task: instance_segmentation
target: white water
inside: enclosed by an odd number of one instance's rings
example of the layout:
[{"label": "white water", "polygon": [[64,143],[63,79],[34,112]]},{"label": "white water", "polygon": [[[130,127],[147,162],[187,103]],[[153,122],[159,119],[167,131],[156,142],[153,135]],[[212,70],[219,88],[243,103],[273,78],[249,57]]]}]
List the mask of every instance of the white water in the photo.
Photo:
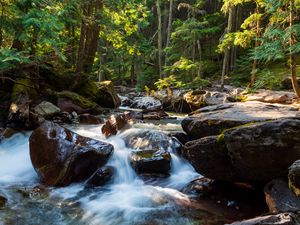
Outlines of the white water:
[{"label": "white water", "polygon": [[[128,158],[129,154],[132,149],[127,148],[124,141],[118,136],[113,137],[107,140],[101,135],[101,128],[98,126],[82,126],[72,129],[79,134],[100,140],[106,141],[114,145],[114,154],[107,164],[116,168],[116,173],[111,182],[103,187],[95,188],[91,190],[87,190],[84,184],[77,184],[62,188],[53,189],[50,194],[50,199],[60,199],[55,203],[55,207],[61,207],[63,202],[67,202],[79,204],[81,216],[68,215],[66,220],[55,208],[53,213],[63,219],[56,221],[44,221],[43,224],[78,224],[107,225],[160,224],[189,224],[193,222],[189,219],[181,215],[177,210],[181,202],[189,202],[189,197],[178,191],[196,177],[199,176],[189,164],[179,157],[170,148],[172,158],[170,175],[168,178],[143,181],[134,171],[130,166]],[[28,146],[28,140],[29,134],[25,135],[18,134],[8,141],[0,144],[0,186],[8,186],[16,183],[25,185],[25,186],[35,182],[37,177],[31,165]],[[28,220],[36,221],[41,218],[28,217]],[[147,126],[155,127],[155,125],[144,124]],[[172,130],[174,125],[170,125]]]}]

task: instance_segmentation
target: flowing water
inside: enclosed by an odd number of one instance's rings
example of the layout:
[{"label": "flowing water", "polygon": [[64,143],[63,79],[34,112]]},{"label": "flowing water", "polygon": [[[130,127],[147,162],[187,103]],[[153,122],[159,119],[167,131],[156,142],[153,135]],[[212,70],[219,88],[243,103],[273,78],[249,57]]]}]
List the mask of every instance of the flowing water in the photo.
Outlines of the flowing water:
[{"label": "flowing water", "polygon": [[[7,207],[0,209],[0,225],[15,224],[25,225],[30,224],[57,225],[73,224],[118,225],[163,225],[161,224],[172,225],[194,224],[193,220],[184,214],[185,206],[190,202],[189,197],[179,191],[195,178],[199,176],[187,162],[177,155],[174,149],[169,149],[172,157],[170,176],[166,178],[148,179],[143,179],[138,176],[131,167],[127,156],[133,150],[126,147],[121,135],[114,136],[106,140],[101,133],[101,126],[77,126],[70,129],[84,136],[106,141],[114,145],[114,154],[107,164],[116,168],[116,172],[111,181],[103,187],[91,188],[84,183],[75,184],[64,188],[49,188],[35,194],[32,188],[38,184],[38,178],[30,162],[28,140],[30,133],[18,134],[0,144],[0,194],[8,199]],[[180,125],[177,121],[161,125],[149,123],[144,124],[140,123],[126,132],[135,132],[145,130],[158,130],[169,131],[180,130]]]}]

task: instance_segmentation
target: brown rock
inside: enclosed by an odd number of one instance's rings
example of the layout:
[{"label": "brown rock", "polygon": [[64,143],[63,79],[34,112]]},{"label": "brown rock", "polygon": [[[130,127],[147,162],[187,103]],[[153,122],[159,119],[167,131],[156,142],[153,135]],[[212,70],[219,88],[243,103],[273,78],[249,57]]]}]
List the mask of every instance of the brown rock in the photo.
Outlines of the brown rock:
[{"label": "brown rock", "polygon": [[270,182],[265,186],[264,190],[267,204],[271,213],[290,212],[295,212],[300,211],[300,198],[299,198],[291,192],[286,181],[279,179],[275,179]]},{"label": "brown rock", "polygon": [[47,185],[60,186],[65,186],[74,182],[79,182],[91,176],[96,170],[107,162],[113,151],[113,146],[109,144],[89,138],[81,136],[52,122],[45,122],[30,135],[30,155],[32,163],[42,182]]}]

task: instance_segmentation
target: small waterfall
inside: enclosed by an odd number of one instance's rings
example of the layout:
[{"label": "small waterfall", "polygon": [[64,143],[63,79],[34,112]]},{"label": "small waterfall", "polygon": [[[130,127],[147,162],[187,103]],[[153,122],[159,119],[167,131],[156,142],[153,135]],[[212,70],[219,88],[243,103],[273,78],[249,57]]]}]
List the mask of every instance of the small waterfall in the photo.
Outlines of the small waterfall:
[{"label": "small waterfall", "polygon": [[[106,141],[114,145],[114,154],[109,161],[108,165],[113,166],[116,170],[113,180],[103,187],[88,189],[84,183],[76,184],[63,188],[55,188],[51,190],[49,199],[46,201],[55,202],[55,206],[52,206],[54,211],[60,219],[58,224],[67,224],[118,225],[165,224],[179,225],[192,223],[189,219],[182,215],[176,210],[178,206],[178,202],[189,202],[189,197],[180,192],[180,189],[196,177],[199,176],[189,164],[184,160],[180,158],[172,148],[169,149],[172,156],[170,176],[168,178],[147,182],[143,181],[135,172],[132,168],[128,158],[130,153],[133,149],[126,147],[124,140],[119,134],[106,140],[101,133],[101,126],[79,126],[72,129],[79,134],[93,138]],[[28,140],[29,134],[24,135],[18,134],[8,141],[0,144],[0,186],[4,184],[8,185],[11,182],[18,182],[21,184],[33,183],[37,181],[37,177],[31,165],[29,154]],[[82,212],[79,216],[70,215],[66,212],[58,210],[64,204],[71,205],[73,204],[78,205]],[[129,133],[138,131],[134,128],[126,131]],[[44,224],[52,224],[51,218],[50,221],[44,221]],[[31,221],[42,219],[33,217]],[[28,208],[22,210],[36,210]],[[174,142],[169,145],[173,146]]]}]

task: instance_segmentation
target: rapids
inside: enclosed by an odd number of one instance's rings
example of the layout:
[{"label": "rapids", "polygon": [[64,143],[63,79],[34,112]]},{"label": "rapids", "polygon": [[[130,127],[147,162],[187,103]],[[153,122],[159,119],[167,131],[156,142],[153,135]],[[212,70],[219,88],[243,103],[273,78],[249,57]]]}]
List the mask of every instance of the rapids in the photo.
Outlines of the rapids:
[{"label": "rapids", "polygon": [[[112,180],[103,187],[91,188],[84,183],[75,184],[64,188],[48,188],[46,193],[34,195],[24,195],[24,191],[29,191],[38,184],[38,178],[30,162],[28,139],[31,133],[17,134],[0,144],[0,194],[8,199],[8,204],[4,209],[0,209],[0,225],[15,224],[41,224],[45,225],[56,224],[63,225],[67,224],[118,225],[164,225],[171,225],[193,224],[193,220],[183,213],[183,205],[189,204],[190,198],[180,191],[191,181],[199,176],[187,162],[176,154],[175,149],[169,149],[172,157],[170,176],[166,178],[146,179],[139,177],[131,167],[128,158],[131,149],[127,148],[121,134],[105,140],[101,133],[101,126],[84,126],[78,125],[69,128],[81,135],[108,142],[114,145],[114,154],[107,164],[116,168],[116,172]],[[150,123],[139,123],[126,132],[135,132],[139,129],[171,131],[180,130],[180,124],[176,123],[168,123],[161,125]]]}]

